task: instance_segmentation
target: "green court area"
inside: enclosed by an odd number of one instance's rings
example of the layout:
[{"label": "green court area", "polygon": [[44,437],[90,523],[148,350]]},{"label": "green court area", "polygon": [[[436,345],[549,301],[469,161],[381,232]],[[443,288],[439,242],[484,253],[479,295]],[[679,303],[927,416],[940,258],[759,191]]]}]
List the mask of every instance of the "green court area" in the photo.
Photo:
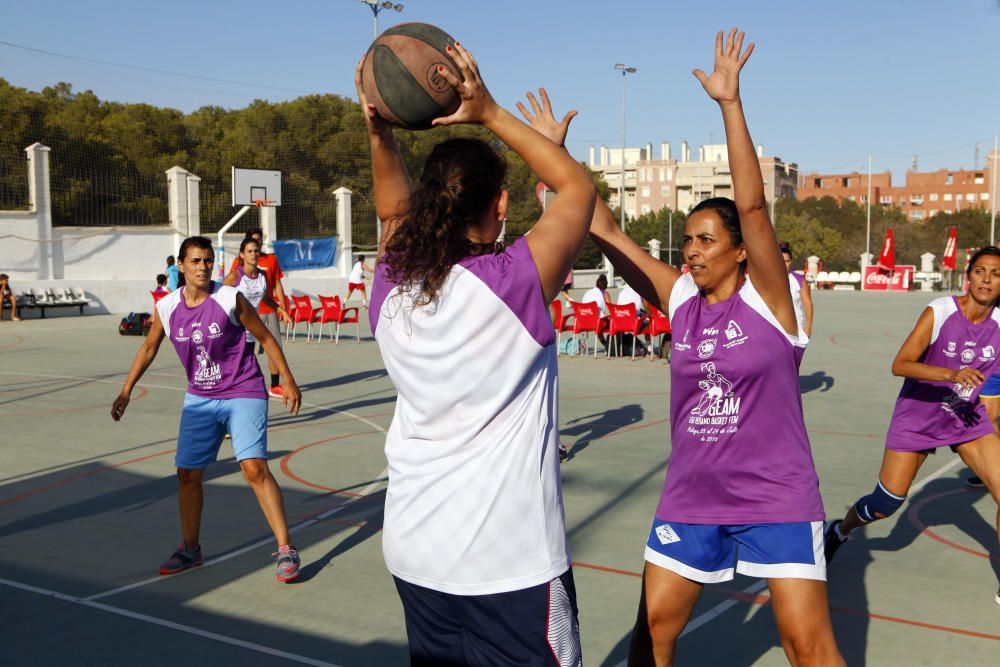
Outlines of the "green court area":
[{"label": "green court area", "polygon": [[[270,533],[227,445],[207,476],[202,542],[208,560],[202,568],[171,577],[158,576],[157,568],[179,541],[173,452],[186,380],[169,343],[139,386],[123,422],[113,423],[109,411],[141,339],[117,335],[117,316],[67,316],[0,325],[0,429],[4,463],[0,470],[0,661],[4,665],[406,665],[407,658],[402,610],[381,556],[381,527],[386,478],[383,444],[396,399],[375,344],[362,325],[362,342],[289,343],[286,353],[304,393],[304,408],[295,418],[271,401],[270,465],[282,487],[294,538],[303,558],[303,574],[294,585],[275,582]],[[986,492],[965,488],[966,469],[948,450],[929,458],[906,505],[890,519],[870,527],[842,548],[829,573],[835,631],[848,665],[992,665],[1000,652],[1000,606],[994,604],[1000,559],[994,525],[996,507]],[[643,546],[670,457],[668,430],[669,367],[664,361],[560,357],[560,440],[571,447],[572,458],[562,466],[568,533],[574,556],[585,665],[619,666],[624,659],[638,600]],[[828,516],[837,516],[875,484],[887,423],[901,382],[888,371],[898,347],[932,294],[877,294],[816,292],[816,334],[801,368],[802,399]],[[739,576],[732,583],[707,587],[679,644],[678,665],[785,665],[764,582]]]}]

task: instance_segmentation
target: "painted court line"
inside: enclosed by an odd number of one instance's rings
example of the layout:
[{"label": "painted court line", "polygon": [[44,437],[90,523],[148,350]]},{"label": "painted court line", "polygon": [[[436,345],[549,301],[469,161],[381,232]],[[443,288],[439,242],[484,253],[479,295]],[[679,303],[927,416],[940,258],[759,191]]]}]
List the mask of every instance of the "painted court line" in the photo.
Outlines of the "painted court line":
[{"label": "painted court line", "polygon": [[2,585],[98,610],[185,633],[298,663],[320,667],[341,667],[336,664],[281,650],[228,636],[181,624],[175,622],[109,605],[1,578],[0,585]]}]

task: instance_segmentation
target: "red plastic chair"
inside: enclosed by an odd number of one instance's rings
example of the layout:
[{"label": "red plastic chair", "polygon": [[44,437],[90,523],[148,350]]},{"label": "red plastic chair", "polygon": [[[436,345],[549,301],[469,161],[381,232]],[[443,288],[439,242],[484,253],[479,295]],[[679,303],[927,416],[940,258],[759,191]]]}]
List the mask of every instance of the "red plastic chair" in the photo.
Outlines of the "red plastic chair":
[{"label": "red plastic chair", "polygon": [[[662,351],[663,345],[671,340],[671,328],[667,316],[654,306],[650,304],[649,327],[648,333],[652,337],[661,336],[660,340],[661,356],[663,355]],[[669,351],[666,357],[669,361]]]},{"label": "red plastic chair", "polygon": [[617,345],[619,334],[629,334],[633,335],[632,354],[632,359],[635,360],[635,339],[645,328],[647,324],[647,319],[638,317],[634,303],[620,305],[608,303],[609,314],[608,321],[608,332],[611,337],[607,350],[607,356],[610,357],[610,350],[613,345]]},{"label": "red plastic chair", "polygon": [[295,306],[294,310],[290,314],[294,322],[291,327],[286,327],[286,342],[290,339],[294,342],[298,324],[303,323],[307,323],[307,342],[311,342],[311,324],[316,318],[316,313],[309,296],[292,296],[291,299]]},{"label": "red plastic chair", "polygon": [[[595,302],[582,303],[571,301],[570,304],[573,311],[573,323],[572,330],[575,339],[582,333],[594,332],[595,336],[605,331],[607,324],[607,318],[601,318],[599,305]],[[584,343],[584,354],[588,347],[586,335],[582,339]],[[595,340],[594,349],[594,356],[596,359],[597,349],[597,344]]]},{"label": "red plastic chair", "polygon": [[359,311],[358,307],[343,308],[339,295],[331,297],[320,295],[318,297],[321,304],[321,309],[318,314],[317,322],[321,324],[319,336],[319,343],[322,339],[323,326],[327,323],[336,323],[336,333],[335,344],[339,344],[340,324],[352,323],[356,324],[356,334],[357,342],[360,343],[359,322]]},{"label": "red plastic chair", "polygon": [[561,333],[573,331],[570,322],[573,318],[573,313],[564,313],[561,300],[557,299],[552,302],[551,307],[554,314],[554,320],[553,325],[557,335],[557,357],[561,344]]}]

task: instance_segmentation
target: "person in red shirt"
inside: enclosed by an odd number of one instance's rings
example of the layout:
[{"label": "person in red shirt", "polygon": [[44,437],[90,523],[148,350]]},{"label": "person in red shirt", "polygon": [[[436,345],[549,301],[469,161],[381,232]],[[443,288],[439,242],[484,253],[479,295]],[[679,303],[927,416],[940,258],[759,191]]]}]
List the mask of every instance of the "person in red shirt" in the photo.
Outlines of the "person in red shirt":
[{"label": "person in red shirt", "polygon": [[[263,229],[257,228],[249,231],[246,237],[255,239],[261,249],[258,260],[257,269],[266,273],[269,295],[274,302],[282,305],[286,303],[286,298],[282,283],[283,273],[275,255],[263,252]],[[267,306],[263,300],[258,307],[258,312],[263,323],[281,346],[281,338],[278,315],[273,308]],[[270,395],[279,398],[284,395],[284,390],[280,382],[280,377],[274,360],[268,354],[268,362],[270,378],[269,391]],[[230,268],[230,273],[234,272],[241,260],[237,255]],[[259,355],[262,348],[258,348]],[[285,322],[289,321],[286,316]]]}]

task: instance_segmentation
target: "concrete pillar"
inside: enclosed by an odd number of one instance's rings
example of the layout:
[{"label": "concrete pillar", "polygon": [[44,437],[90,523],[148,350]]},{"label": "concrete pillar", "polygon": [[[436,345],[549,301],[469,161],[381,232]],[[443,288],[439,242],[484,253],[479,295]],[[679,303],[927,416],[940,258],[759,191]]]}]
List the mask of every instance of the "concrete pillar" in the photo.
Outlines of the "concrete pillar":
[{"label": "concrete pillar", "polygon": [[188,218],[188,192],[187,177],[191,174],[180,166],[174,166],[166,171],[168,187],[168,208],[169,224],[180,238],[185,238],[188,234],[189,227]]},{"label": "concrete pillar", "polygon": [[264,244],[267,252],[273,252],[273,242],[278,239],[277,230],[277,222],[276,215],[277,207],[268,205],[262,205],[259,209],[259,220],[264,237]]},{"label": "concrete pillar", "polygon": [[651,239],[649,242],[649,249],[650,255],[656,259],[660,259],[661,249],[661,242],[656,239]]},{"label": "concrete pillar", "polygon": [[188,174],[185,181],[186,189],[187,211],[187,236],[200,236],[200,178],[193,174]]},{"label": "concrete pillar", "polygon": [[806,275],[814,277],[819,271],[819,267],[820,257],[812,255],[807,258],[807,264]]},{"label": "concrete pillar", "polygon": [[595,146],[591,145],[589,147],[588,162],[588,166],[592,167],[595,166]]},{"label": "concrete pillar", "polygon": [[683,141],[681,147],[681,162],[686,163],[690,161],[690,149],[689,145],[687,141]]},{"label": "concrete pillar", "polygon": [[29,203],[31,212],[35,213],[37,225],[35,238],[39,240],[37,244],[37,278],[41,280],[53,279],[55,270],[53,259],[51,200],[49,161],[50,148],[37,142],[25,149],[28,161]]},{"label": "concrete pillar", "polygon": [[937,257],[932,253],[928,252],[920,255],[921,262],[920,271],[930,273],[934,272],[934,261]]},{"label": "concrete pillar", "polygon": [[667,161],[671,159],[670,152],[670,142],[661,142],[661,160]]},{"label": "concrete pillar", "polygon": [[609,166],[609,159],[608,148],[603,145],[600,148],[600,164],[603,166]]},{"label": "concrete pillar", "polygon": [[340,277],[347,277],[353,265],[351,202],[352,191],[345,187],[340,187],[332,192],[336,199],[338,250],[337,265]]}]

